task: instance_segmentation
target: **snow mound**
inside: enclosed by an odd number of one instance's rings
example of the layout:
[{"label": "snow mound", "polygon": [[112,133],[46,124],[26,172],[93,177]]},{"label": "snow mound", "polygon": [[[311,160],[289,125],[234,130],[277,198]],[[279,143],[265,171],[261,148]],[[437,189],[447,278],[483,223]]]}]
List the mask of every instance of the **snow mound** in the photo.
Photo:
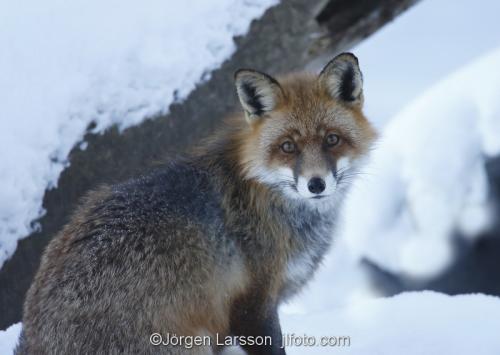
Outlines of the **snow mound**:
[{"label": "snow mound", "polygon": [[[327,337],[330,344],[350,344],[333,346],[293,346],[287,348],[287,354],[327,354],[336,353],[362,355],[382,354],[387,355],[439,355],[443,354],[466,355],[495,355],[500,353],[500,340],[497,331],[500,326],[500,298],[480,294],[451,296],[429,291],[405,293],[389,298],[383,298],[355,303],[349,307],[302,315],[282,315],[282,328],[285,335],[314,337],[319,345],[322,338]],[[349,336],[349,342],[341,339]]]},{"label": "snow mound", "polygon": [[182,2],[151,0],[139,2],[128,0],[76,0],[68,2],[56,0],[32,1],[28,2],[0,1],[0,95],[2,102],[0,125],[0,266],[14,251],[19,239],[29,234],[36,226],[31,222],[43,215],[42,200],[45,189],[55,187],[59,175],[67,164],[67,157],[72,147],[82,140],[85,130],[93,120],[96,124],[95,132],[100,132],[115,123],[122,129],[139,123],[146,118],[166,111],[173,101],[182,99],[204,78],[234,52],[233,36],[244,34],[252,20],[261,16],[265,10],[279,0],[223,0],[213,1],[197,0]]},{"label": "snow mound", "polygon": [[[496,331],[500,326],[500,298],[480,294],[451,296],[429,291],[405,293],[389,298],[383,298],[356,302],[346,308],[329,308],[328,311],[315,312],[308,314],[289,314],[282,312],[282,322],[283,334],[288,340],[287,353],[291,355],[298,354],[330,354],[335,351],[344,354],[367,355],[379,354],[390,355],[439,355],[443,354],[466,355],[497,355],[500,351],[500,339]],[[21,329],[21,323],[17,323],[4,331],[0,331],[0,354],[10,355],[16,345]],[[299,345],[305,336],[308,346]],[[225,353],[243,353],[234,349]],[[322,342],[330,345],[321,346]]]},{"label": "snow mound", "polygon": [[488,204],[488,186],[484,164],[484,157],[500,154],[500,73],[497,69],[500,58],[500,48],[483,57],[431,88],[392,119],[385,129],[364,176],[358,180],[347,202],[345,213],[346,220],[343,237],[351,250],[360,257],[366,257],[387,270],[419,278],[429,277],[438,274],[453,260],[452,237],[457,230],[472,238],[489,225],[493,214]]}]

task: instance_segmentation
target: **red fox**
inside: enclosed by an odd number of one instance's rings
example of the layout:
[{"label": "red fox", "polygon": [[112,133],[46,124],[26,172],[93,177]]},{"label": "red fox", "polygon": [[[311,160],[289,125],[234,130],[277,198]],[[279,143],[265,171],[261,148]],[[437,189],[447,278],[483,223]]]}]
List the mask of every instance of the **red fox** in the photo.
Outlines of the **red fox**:
[{"label": "red fox", "polygon": [[235,73],[236,90],[244,112],[231,118],[218,133],[184,158],[165,164],[151,173],[118,185],[101,187],[87,196],[63,230],[50,242],[43,256],[40,268],[27,295],[24,308],[22,337],[17,354],[217,354],[234,338],[248,354],[285,354],[278,315],[278,306],[298,292],[312,276],[330,245],[342,201],[360,159],[367,154],[377,134],[362,113],[363,98],[362,75],[355,55],[343,53],[328,63],[320,74],[300,73],[276,79],[258,71],[243,69]]}]

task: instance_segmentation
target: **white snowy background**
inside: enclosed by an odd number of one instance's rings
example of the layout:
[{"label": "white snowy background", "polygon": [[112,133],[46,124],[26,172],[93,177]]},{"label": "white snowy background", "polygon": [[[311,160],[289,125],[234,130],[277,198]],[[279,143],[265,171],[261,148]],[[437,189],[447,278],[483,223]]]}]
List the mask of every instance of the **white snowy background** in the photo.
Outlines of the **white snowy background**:
[{"label": "white snowy background", "polygon": [[[344,213],[344,222],[333,249],[312,284],[295,300],[282,308],[283,332],[316,336],[351,336],[351,347],[290,347],[287,353],[407,354],[500,354],[500,341],[495,331],[500,328],[500,298],[482,295],[448,296],[432,292],[414,292],[381,299],[368,283],[359,261],[365,256],[385,269],[423,279],[437,275],[452,262],[451,234],[458,229],[472,239],[495,218],[495,212],[488,205],[484,158],[500,154],[500,21],[500,3],[495,0],[423,0],[353,50],[359,58],[365,79],[366,113],[382,133],[370,163],[350,194]],[[0,122],[0,266],[14,251],[18,239],[28,235],[33,226],[31,222],[42,214],[41,203],[45,189],[54,186],[72,147],[81,141],[87,125],[93,120],[97,122],[96,133],[116,123],[122,128],[139,123],[148,116],[167,110],[174,97],[184,98],[205,75],[215,68],[235,50],[232,35],[245,33],[251,20],[260,16],[275,0],[241,0],[193,1],[188,4],[149,0],[138,5],[131,1],[70,1],[19,2],[0,0],[0,95],[2,102]],[[18,323],[0,334],[0,354],[9,354],[21,328]]]}]

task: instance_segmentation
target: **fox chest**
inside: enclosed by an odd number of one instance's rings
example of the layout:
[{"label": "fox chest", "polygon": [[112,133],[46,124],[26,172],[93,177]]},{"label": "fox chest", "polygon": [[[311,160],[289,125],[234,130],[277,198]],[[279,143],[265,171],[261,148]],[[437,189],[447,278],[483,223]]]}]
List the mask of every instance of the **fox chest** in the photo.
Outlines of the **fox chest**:
[{"label": "fox chest", "polygon": [[[296,247],[291,250],[284,266],[283,281],[283,296],[286,298],[291,296],[302,288],[313,276],[330,245],[333,232],[330,222],[323,225],[319,224],[306,229],[302,229],[296,232],[293,236],[294,240],[292,244]],[[302,231],[302,235],[297,233]]]},{"label": "fox chest", "polygon": [[312,255],[308,252],[293,256],[288,259],[285,268],[284,279],[286,286],[300,286],[307,282],[311,278],[313,273],[317,269],[319,261],[319,256]]}]

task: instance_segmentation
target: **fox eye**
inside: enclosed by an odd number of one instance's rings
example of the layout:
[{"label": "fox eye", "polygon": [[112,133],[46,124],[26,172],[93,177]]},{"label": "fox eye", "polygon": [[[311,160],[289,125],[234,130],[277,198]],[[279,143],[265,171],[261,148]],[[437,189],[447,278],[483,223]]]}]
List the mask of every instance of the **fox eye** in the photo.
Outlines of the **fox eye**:
[{"label": "fox eye", "polygon": [[326,137],[326,145],[329,147],[333,147],[337,145],[340,141],[340,137],[336,134],[331,133],[333,134],[328,134]]},{"label": "fox eye", "polygon": [[296,148],[295,144],[291,141],[288,140],[283,143],[282,143],[280,147],[283,152],[286,153],[290,154],[295,152]]}]

